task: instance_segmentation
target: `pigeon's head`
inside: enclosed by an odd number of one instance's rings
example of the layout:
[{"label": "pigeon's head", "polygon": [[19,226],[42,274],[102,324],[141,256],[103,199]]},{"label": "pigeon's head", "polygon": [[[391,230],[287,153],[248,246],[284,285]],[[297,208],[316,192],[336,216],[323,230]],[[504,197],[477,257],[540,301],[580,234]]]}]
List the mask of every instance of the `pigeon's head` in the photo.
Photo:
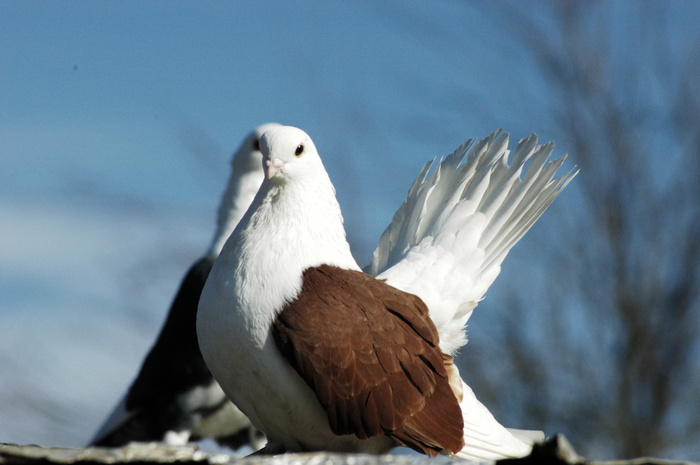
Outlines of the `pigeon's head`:
[{"label": "pigeon's head", "polygon": [[271,129],[281,127],[281,125],[274,123],[267,123],[257,127],[248,134],[234,155],[231,163],[234,172],[242,173],[247,172],[262,171],[262,154],[260,151],[260,138],[265,132]]},{"label": "pigeon's head", "polygon": [[263,155],[263,165],[266,177],[270,180],[284,180],[299,179],[308,176],[313,176],[320,171],[325,171],[313,141],[305,132],[297,128],[288,126],[282,126],[271,129],[264,133],[260,140],[260,148]]}]

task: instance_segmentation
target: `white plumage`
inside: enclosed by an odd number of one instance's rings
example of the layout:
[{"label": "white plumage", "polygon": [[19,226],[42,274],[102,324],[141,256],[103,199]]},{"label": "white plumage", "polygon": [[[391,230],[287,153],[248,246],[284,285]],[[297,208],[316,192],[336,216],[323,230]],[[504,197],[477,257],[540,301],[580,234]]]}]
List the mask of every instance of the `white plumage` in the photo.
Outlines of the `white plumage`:
[{"label": "white plumage", "polygon": [[[386,437],[361,440],[351,435],[337,436],[330,431],[325,414],[312,391],[278,353],[270,336],[270,327],[281,308],[300,293],[302,271],[322,263],[352,270],[359,269],[350,253],[335,192],[310,137],[297,128],[280,128],[267,132],[261,140],[268,176],[247,213],[224,247],[202,292],[197,322],[200,345],[207,364],[228,395],[270,439],[270,451],[280,446],[287,450],[315,449],[378,452],[387,449]],[[553,146],[537,147],[535,136],[521,141],[510,168],[507,164],[507,135],[494,134],[476,144],[465,144],[427,176],[431,164],[426,165],[378,245],[368,272],[385,279],[393,286],[423,298],[440,333],[442,350],[450,354],[466,342],[463,329],[469,316],[499,272],[503,258],[571,178],[570,174],[552,182],[552,177],[564,159],[543,166]],[[475,459],[489,459],[525,455],[531,450],[532,433],[505,430],[475,397],[469,387],[462,383],[465,448],[457,456]],[[532,158],[524,181],[519,178],[526,159]],[[466,154],[468,162],[459,166]]]},{"label": "white plumage", "polygon": [[[197,319],[197,329],[201,351],[212,373],[232,400],[269,439],[268,450],[298,450],[379,451],[351,435],[339,437],[330,432],[325,414],[312,391],[279,354],[271,337],[270,328],[283,303],[293,299],[300,290],[302,272],[307,268],[324,263],[360,270],[351,255],[334,189],[310,138],[300,130],[285,127],[266,132],[261,141],[261,149],[265,157],[269,179],[265,179],[250,208],[222,249],[202,292]],[[295,147],[304,144],[304,157],[294,159]],[[279,168],[281,173],[271,176]]]},{"label": "white plumage", "polygon": [[[565,156],[547,163],[555,144],[537,145],[537,137],[533,135],[519,142],[511,165],[508,165],[508,135],[499,130],[477,142],[470,140],[440,162],[433,172],[428,174],[433,162],[427,163],[411,187],[405,200],[382,235],[367,270],[369,274],[385,279],[393,286],[421,297],[428,305],[441,337],[441,348],[450,355],[466,343],[466,323],[473,310],[499,274],[500,266],[508,252],[523,236],[573,177],[575,173],[570,172],[557,179],[552,179],[565,160]],[[525,177],[521,179],[525,163],[530,161]]]},{"label": "white plumage", "polygon": [[204,256],[194,263],[183,280],[159,335],[130,388],[91,441],[93,445],[120,446],[132,441],[163,441],[169,444],[182,444],[192,439],[213,438],[234,448],[246,444],[259,448],[260,434],[253,429],[248,419],[229,401],[206,367],[197,347],[195,319],[199,297],[210,270],[224,243],[251,203],[263,179],[262,156],[259,150],[259,139],[264,132],[280,125],[271,123],[257,127],[246,136],[231,160],[232,173],[218,209],[217,228],[212,241]]}]

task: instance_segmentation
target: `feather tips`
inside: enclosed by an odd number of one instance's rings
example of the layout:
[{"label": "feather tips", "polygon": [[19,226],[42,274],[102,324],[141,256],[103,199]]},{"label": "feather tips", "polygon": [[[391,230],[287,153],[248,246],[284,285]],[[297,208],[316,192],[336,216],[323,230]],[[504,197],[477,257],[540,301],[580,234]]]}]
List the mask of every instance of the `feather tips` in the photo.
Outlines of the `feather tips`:
[{"label": "feather tips", "polygon": [[470,140],[437,164],[431,172],[434,162],[426,164],[413,184],[405,200],[382,235],[367,271],[398,288],[418,295],[426,302],[441,336],[441,348],[451,355],[466,342],[465,327],[471,312],[500,272],[500,265],[509,251],[522,237],[576,174],[573,170],[558,178],[553,178],[567,156],[548,162],[555,144],[538,145],[535,134],[520,141],[509,165],[508,134],[500,130],[477,142]]}]

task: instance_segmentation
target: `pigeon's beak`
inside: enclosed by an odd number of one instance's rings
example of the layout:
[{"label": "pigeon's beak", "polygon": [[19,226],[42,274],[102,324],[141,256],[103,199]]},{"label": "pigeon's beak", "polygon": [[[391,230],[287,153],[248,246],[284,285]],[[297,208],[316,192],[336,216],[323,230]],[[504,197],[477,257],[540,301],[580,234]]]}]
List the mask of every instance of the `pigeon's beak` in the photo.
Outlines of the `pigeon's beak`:
[{"label": "pigeon's beak", "polygon": [[265,174],[268,180],[279,174],[282,170],[284,164],[282,160],[278,158],[271,159],[265,159]]}]

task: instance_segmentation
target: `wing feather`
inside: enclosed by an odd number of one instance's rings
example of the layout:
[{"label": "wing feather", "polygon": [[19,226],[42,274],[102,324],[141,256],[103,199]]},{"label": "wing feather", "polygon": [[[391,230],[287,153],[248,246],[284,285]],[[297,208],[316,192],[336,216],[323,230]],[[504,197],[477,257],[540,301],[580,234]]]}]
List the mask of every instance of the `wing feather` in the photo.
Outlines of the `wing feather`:
[{"label": "wing feather", "polygon": [[363,273],[324,265],[305,270],[302,289],[297,300],[286,305],[278,316],[273,327],[273,335],[280,351],[312,389],[327,413],[331,429],[337,434],[353,434],[362,439],[382,435],[389,436],[399,443],[432,456],[444,450],[459,451],[463,445],[463,421],[458,401],[450,387],[436,328],[430,320],[427,307],[418,297],[405,293]]}]

